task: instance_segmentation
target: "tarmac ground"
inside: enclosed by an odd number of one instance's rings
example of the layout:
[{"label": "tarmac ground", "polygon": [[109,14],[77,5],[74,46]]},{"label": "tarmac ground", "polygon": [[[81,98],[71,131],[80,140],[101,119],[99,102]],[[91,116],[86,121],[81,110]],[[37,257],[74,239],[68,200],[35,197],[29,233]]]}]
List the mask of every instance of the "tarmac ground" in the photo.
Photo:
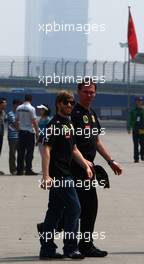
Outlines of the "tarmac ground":
[{"label": "tarmac ground", "polygon": [[[103,159],[97,154],[95,162],[103,166],[108,172],[110,180],[111,189],[104,189],[97,187],[99,202],[99,206],[98,215],[95,227],[95,231],[97,235],[94,240],[96,246],[109,252],[108,256],[104,258],[86,258],[82,261],[87,264],[93,263],[102,264],[144,264],[144,173],[144,161],[136,164],[133,161],[133,146],[131,137],[124,128],[116,129],[110,128],[106,130],[106,134],[102,139],[115,160],[121,163],[124,173],[120,176],[115,176],[111,169]],[[0,170],[5,172],[5,176],[0,176],[0,263],[15,263],[20,264],[25,263],[29,264],[38,262],[41,263],[44,261],[39,261],[39,246],[38,235],[36,229],[36,224],[44,219],[45,213],[47,208],[48,192],[40,189],[38,180],[41,178],[41,175],[35,176],[12,176],[9,174],[8,161],[8,145],[6,135],[5,136],[3,150],[0,159]],[[36,147],[33,164],[34,171],[41,172],[41,164],[40,155]],[[61,252],[62,246],[62,239],[56,240]],[[60,261],[74,263],[75,261],[66,259]],[[59,262],[52,259],[53,263]]]}]

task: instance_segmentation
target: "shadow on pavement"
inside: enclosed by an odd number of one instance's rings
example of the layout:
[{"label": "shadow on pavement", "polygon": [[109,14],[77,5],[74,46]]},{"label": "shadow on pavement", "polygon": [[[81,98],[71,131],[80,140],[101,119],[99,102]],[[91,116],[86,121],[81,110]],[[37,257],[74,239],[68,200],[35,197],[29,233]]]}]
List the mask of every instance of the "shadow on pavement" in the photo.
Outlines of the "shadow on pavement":
[{"label": "shadow on pavement", "polygon": [[39,260],[38,256],[20,256],[18,257],[12,257],[0,258],[0,263],[8,263],[12,262],[10,263],[15,262],[13,263],[18,262],[35,261],[39,261]]},{"label": "shadow on pavement", "polygon": [[[34,261],[37,262],[35,261],[40,261],[38,256],[20,256],[18,257],[12,257],[0,258],[0,263],[9,263],[24,262],[30,262],[34,263]],[[64,261],[67,259],[54,259],[52,260],[59,261]]]},{"label": "shadow on pavement", "polygon": [[[14,257],[0,258],[0,263],[12,263],[21,262],[40,261],[38,256],[21,256],[17,257]],[[109,255],[143,255],[144,253],[144,252],[113,252],[109,253]],[[68,259],[56,259],[58,260],[54,259],[57,261],[64,261]]]},{"label": "shadow on pavement", "polygon": [[144,252],[112,252],[108,254],[117,255],[139,255],[144,254]]}]

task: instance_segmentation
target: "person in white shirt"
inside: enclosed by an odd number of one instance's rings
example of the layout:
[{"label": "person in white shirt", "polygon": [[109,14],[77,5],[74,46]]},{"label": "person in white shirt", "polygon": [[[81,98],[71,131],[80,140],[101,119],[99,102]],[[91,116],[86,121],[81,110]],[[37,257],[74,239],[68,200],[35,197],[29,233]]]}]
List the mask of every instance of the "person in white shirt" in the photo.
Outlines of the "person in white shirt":
[{"label": "person in white shirt", "polygon": [[23,175],[24,173],[24,160],[26,165],[25,170],[25,175],[35,175],[38,173],[35,173],[32,169],[32,165],[33,155],[35,143],[35,133],[37,138],[38,137],[39,131],[37,120],[36,112],[34,107],[31,105],[32,101],[32,95],[30,94],[26,94],[24,103],[17,107],[16,114],[16,121],[17,127],[19,131],[19,139],[18,150],[17,171],[17,175]]}]

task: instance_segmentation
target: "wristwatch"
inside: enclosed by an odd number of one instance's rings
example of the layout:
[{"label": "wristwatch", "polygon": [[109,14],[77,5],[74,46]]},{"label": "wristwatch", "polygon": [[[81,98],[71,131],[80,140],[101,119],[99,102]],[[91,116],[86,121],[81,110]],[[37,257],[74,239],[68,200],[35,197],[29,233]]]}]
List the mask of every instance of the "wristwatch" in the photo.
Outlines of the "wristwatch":
[{"label": "wristwatch", "polygon": [[108,165],[110,165],[116,160],[109,160],[108,163]]}]

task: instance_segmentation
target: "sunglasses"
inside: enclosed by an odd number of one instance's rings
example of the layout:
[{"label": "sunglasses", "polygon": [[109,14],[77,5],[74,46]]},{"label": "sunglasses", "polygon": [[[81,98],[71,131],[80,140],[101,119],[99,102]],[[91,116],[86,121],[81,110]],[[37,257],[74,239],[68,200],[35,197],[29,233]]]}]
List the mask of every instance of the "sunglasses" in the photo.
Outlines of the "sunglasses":
[{"label": "sunglasses", "polygon": [[68,100],[66,99],[61,102],[65,105],[68,105],[70,103],[73,107],[75,105],[75,101],[73,100]]}]

